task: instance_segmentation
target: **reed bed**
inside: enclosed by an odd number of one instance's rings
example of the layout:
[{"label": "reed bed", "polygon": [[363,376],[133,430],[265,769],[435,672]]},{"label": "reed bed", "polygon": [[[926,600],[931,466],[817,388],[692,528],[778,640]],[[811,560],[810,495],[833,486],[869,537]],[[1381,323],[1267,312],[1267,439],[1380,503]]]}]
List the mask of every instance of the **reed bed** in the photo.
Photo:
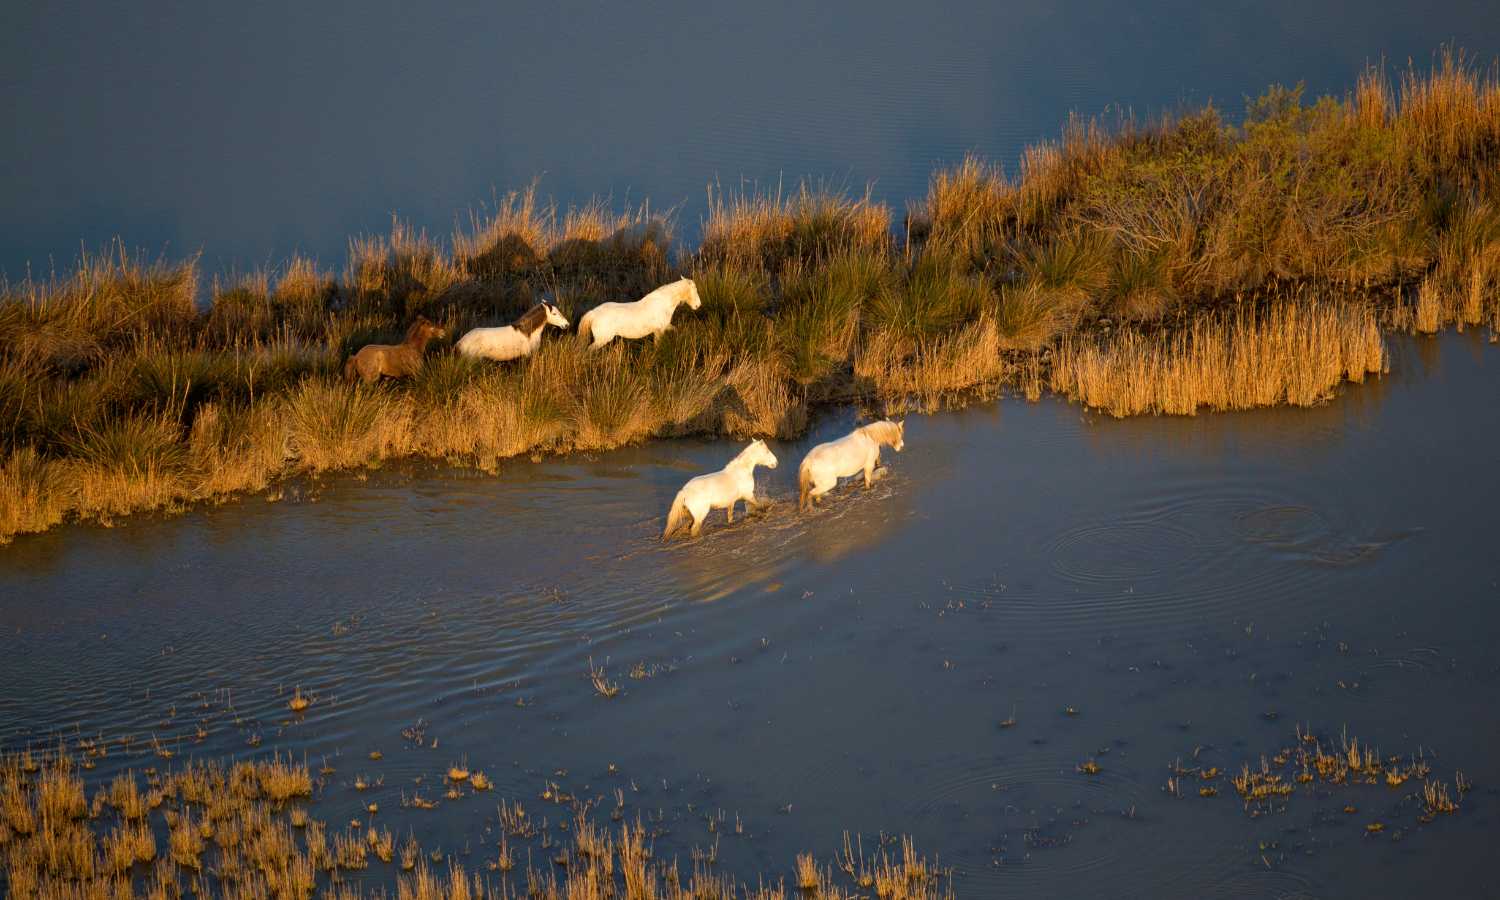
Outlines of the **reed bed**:
[{"label": "reed bed", "polygon": [[1126,328],[1101,339],[1064,339],[1051,368],[1051,389],[1118,417],[1148,413],[1192,415],[1202,408],[1219,411],[1278,405],[1309,406],[1322,401],[1343,381],[1362,382],[1367,374],[1387,371],[1385,345],[1372,311],[1359,305],[1286,302],[1261,313],[1249,312],[1220,313],[1201,316],[1182,328],[1150,334]]},{"label": "reed bed", "polygon": [[[925,408],[1005,388],[1036,398],[1045,387],[1118,415],[1313,403],[1385,366],[1378,329],[1500,328],[1500,80],[1469,56],[1445,49],[1424,69],[1363,71],[1347,96],[1306,99],[1300,88],[1271,87],[1231,123],[1213,106],[1149,121],[1069,119],[1058,139],[1027,149],[1013,175],[978,157],[937,172],[899,222],[886,205],[824,186],[711,192],[699,248],[676,248],[671,210],[613,209],[601,202],[561,210],[530,188],[501,197],[442,239],[395,220],[387,233],[355,237],[338,273],[300,256],[277,268],[212,278],[204,304],[197,261],[150,260],[117,246],[82,257],[72,273],[0,286],[0,541],[70,520],[109,521],[137,510],[172,509],[266,487],[277,479],[422,455],[491,469],[508,457],[601,450],[648,438],[692,434],[793,438],[820,404],[856,401]],[[504,365],[474,364],[437,345],[414,380],[354,388],[336,379],[345,358],[364,343],[395,341],[419,313],[460,335],[471,326],[505,323],[545,297],[572,319],[601,301],[633,299],[684,273],[696,279],[704,304],[659,339],[586,354],[570,335],[549,335],[533,358]]]},{"label": "reed bed", "polygon": [[[349,898],[394,896],[414,900],[534,898],[538,900],[785,900],[810,866],[818,880],[801,895],[816,900],[844,900],[873,885],[886,900],[941,900],[954,897],[950,875],[904,840],[892,856],[883,849],[870,858],[847,850],[838,865],[851,875],[848,887],[837,882],[833,866],[819,868],[811,855],[800,855],[782,872],[763,873],[753,886],[698,861],[688,872],[656,853],[651,834],[640,822],[601,827],[587,816],[588,805],[577,800],[571,846],[559,847],[539,838],[519,804],[501,804],[501,849],[468,871],[455,857],[424,853],[414,834],[399,847],[390,829],[373,823],[333,828],[310,816],[311,776],[306,767],[288,760],[232,763],[199,762],[147,776],[145,794],[133,772],[98,787],[91,805],[78,760],[61,749],[25,765],[17,754],[0,758],[0,892],[14,898],[171,898],[183,896],[311,898],[314,894]],[[519,868],[512,840],[535,844],[544,862]]]}]

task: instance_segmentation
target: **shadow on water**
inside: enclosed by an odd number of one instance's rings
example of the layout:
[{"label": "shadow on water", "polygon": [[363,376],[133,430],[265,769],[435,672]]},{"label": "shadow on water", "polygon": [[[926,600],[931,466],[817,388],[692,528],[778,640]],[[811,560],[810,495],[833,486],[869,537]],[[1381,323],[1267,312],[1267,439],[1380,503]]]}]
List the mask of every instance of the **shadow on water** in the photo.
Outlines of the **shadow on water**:
[{"label": "shadow on water", "polygon": [[[1427,891],[1482,896],[1500,767],[1500,728],[1489,706],[1500,675],[1492,654],[1500,587],[1492,545],[1500,476],[1489,449],[1500,435],[1495,353],[1464,335],[1395,343],[1394,372],[1312,409],[1113,421],[1056,401],[1009,401],[908,419],[907,446],[872,489],[846,484],[812,514],[796,513],[796,464],[809,447],[854,425],[854,411],[833,412],[800,440],[771,443],[782,464],[759,478],[768,506],[727,526],[718,512],[699,540],[659,541],[666,504],[688,476],[722,466],[737,444],[685,440],[540,463],[512,461],[496,477],[421,463],[285,486],[280,503],[254,497],[174,518],[132,517],[113,528],[67,527],[0,549],[0,745],[40,747],[72,734],[134,739],[102,761],[97,776],[152,764],[151,739],[185,756],[293,754],[336,769],[315,807],[332,821],[373,800],[395,829],[451,849],[482,839],[493,804],[470,798],[421,815],[400,802],[461,756],[496,780],[496,794],[532,803],[549,780],[589,798],[622,790],[629,815],[661,816],[657,853],[682,856],[720,839],[720,865],[732,873],[783,872],[799,849],[831,857],[842,831],[908,833],[955,868],[959,896],[1313,896]],[[1370,789],[1353,803],[1335,790],[1301,791],[1272,813],[1252,819],[1225,782],[1215,797],[1163,792],[1173,760],[1233,772],[1288,743],[1298,722],[1335,737],[1345,728],[1394,755],[1426,750],[1478,783],[1458,815],[1420,824],[1411,813],[1411,790]],[[705,809],[741,817],[744,834],[706,830]],[[591,664],[621,690],[607,701],[589,683]],[[316,698],[302,716],[285,708],[294,687]]]}]

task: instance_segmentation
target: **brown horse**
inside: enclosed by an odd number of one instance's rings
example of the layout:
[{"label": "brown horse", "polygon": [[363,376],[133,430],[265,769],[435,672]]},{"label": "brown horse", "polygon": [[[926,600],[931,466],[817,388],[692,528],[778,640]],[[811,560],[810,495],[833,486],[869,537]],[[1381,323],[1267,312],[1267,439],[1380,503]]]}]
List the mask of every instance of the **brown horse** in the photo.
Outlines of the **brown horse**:
[{"label": "brown horse", "polygon": [[344,378],[352,382],[356,377],[368,384],[379,380],[382,375],[398,378],[410,377],[420,370],[427,344],[433,339],[446,336],[446,329],[419,315],[408,329],[404,341],[398,345],[369,344],[363,347],[349,358],[344,368]]}]

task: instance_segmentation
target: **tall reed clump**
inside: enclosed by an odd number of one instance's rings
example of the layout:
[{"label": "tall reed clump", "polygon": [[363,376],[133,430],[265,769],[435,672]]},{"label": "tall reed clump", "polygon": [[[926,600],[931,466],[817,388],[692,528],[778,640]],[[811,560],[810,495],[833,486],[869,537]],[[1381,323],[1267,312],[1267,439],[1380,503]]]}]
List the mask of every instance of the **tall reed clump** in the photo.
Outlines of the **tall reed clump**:
[{"label": "tall reed clump", "polygon": [[1366,374],[1386,371],[1385,346],[1372,312],[1364,306],[1341,303],[1286,302],[1259,313],[1208,314],[1180,330],[1150,334],[1126,329],[1102,339],[1079,338],[1063,341],[1051,366],[1052,390],[1119,417],[1144,413],[1193,414],[1203,406],[1217,411],[1283,404],[1309,406],[1326,399],[1340,382],[1362,382]]},{"label": "tall reed clump", "polygon": [[[698,249],[675,246],[673,212],[595,202],[561,209],[531,187],[499,197],[443,239],[395,218],[387,232],[354,238],[338,274],[305,257],[248,273],[201,278],[197,261],[148,260],[116,244],[81,257],[74,271],[0,286],[0,542],[71,519],[105,518],[256,490],[277,478],[421,454],[492,468],[508,456],[603,449],[659,435],[797,436],[817,405],[854,400],[928,408],[1006,386],[1037,398],[1043,384],[1120,414],[1315,402],[1342,381],[1380,370],[1373,320],[1423,333],[1500,321],[1500,71],[1446,48],[1425,68],[1362,71],[1346,96],[1309,99],[1301,86],[1271,86],[1235,116],[1213,106],[1147,119],[1067,120],[1057,138],[1026,149],[1012,171],[973,156],[934,173],[899,225],[875,197],[801,183],[795,189],[712,188]],[[500,365],[456,358],[451,342],[470,327],[505,324],[545,298],[574,320],[600,302],[634,299],[686,273],[697,282],[703,308],[677,312],[671,332],[589,354],[567,334],[548,333],[534,356]],[[418,313],[444,324],[453,337],[430,348],[424,370],[408,383],[350,387],[335,380],[347,356],[365,344],[397,342]]]}]

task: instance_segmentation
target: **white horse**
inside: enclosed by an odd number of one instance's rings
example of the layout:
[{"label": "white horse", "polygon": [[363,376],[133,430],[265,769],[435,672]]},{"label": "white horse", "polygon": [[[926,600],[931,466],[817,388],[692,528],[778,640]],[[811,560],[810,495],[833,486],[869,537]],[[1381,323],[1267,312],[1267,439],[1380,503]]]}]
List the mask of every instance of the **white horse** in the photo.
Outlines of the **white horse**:
[{"label": "white horse", "polygon": [[754,468],[760,464],[775,469],[778,462],[763,440],[757,439],[751,443],[720,471],[695,477],[688,481],[677,494],[670,508],[662,538],[665,542],[682,524],[689,515],[693,520],[691,535],[700,535],[705,519],[713,508],[726,508],[728,522],[732,523],[735,504],[742,499],[749,509],[760,505],[755,498]]},{"label": "white horse", "polygon": [[799,468],[799,509],[806,509],[815,503],[816,499],[834,488],[840,478],[855,475],[863,471],[866,488],[872,487],[881,447],[887,444],[899,453],[904,447],[904,421],[881,420],[855,429],[845,437],[816,446],[805,456]]},{"label": "white horse", "polygon": [[545,326],[549,324],[565,330],[570,324],[553,303],[543,301],[530,309],[509,326],[476,328],[469,331],[457,342],[456,349],[462,355],[474,358],[485,358],[502,362],[530,355],[539,346]]},{"label": "white horse", "polygon": [[694,310],[700,309],[701,301],[694,282],[686,276],[677,281],[655,289],[640,300],[628,303],[608,302],[599,304],[580,319],[579,334],[586,339],[592,337],[591,349],[597,349],[607,344],[614,338],[637,339],[652,335],[659,335],[672,327],[671,320],[677,306],[684,303]]}]

